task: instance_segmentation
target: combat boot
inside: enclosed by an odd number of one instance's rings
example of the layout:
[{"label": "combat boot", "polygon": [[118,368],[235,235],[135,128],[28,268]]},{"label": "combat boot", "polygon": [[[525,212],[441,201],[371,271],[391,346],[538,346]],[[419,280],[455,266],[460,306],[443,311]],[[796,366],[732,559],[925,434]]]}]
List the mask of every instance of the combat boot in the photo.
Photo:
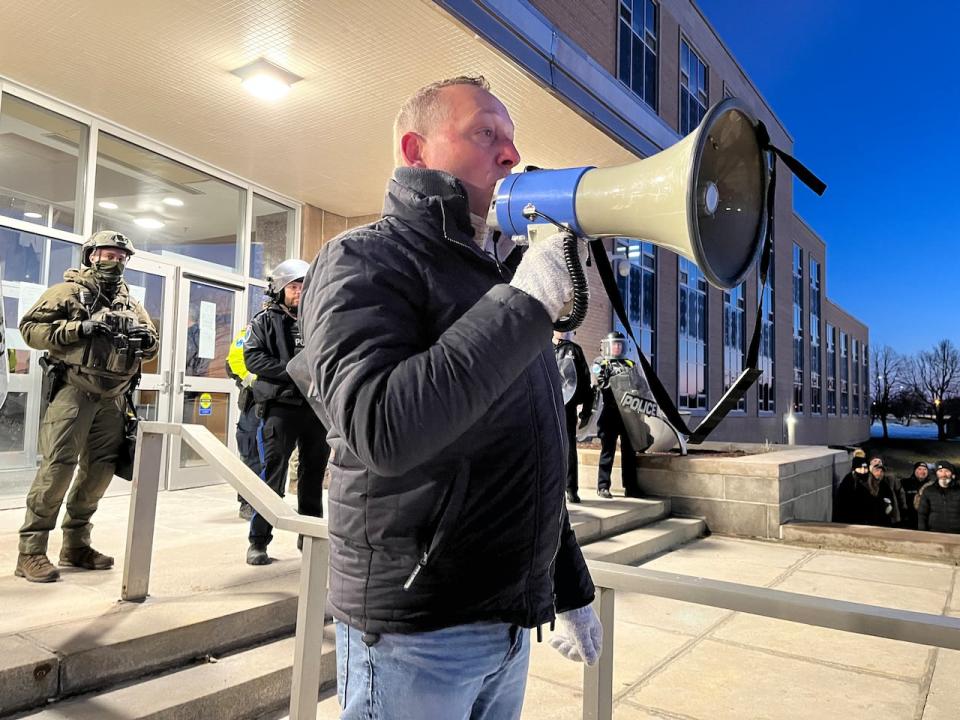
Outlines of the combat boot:
[{"label": "combat boot", "polygon": [[59,581],[60,573],[50,562],[46,555],[42,553],[38,554],[28,554],[20,553],[18,559],[15,571],[15,576],[22,577],[31,582],[46,583]]},{"label": "combat boot", "polygon": [[89,570],[104,570],[112,568],[114,564],[114,558],[103,554],[95,550],[90,546],[78,548],[62,548],[58,564],[61,566],[74,567]]},{"label": "combat boot", "polygon": [[266,546],[261,544],[251,543],[246,554],[246,562],[250,565],[267,565],[271,563],[271,558],[268,556]]}]

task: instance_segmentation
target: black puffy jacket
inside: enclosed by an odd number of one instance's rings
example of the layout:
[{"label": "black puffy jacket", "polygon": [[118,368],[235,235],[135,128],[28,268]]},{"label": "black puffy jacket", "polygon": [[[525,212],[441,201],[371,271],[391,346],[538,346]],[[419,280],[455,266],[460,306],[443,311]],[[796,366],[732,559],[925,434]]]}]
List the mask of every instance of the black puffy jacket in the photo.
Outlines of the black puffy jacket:
[{"label": "black puffy jacket", "polygon": [[256,374],[257,378],[252,387],[255,401],[259,404],[274,402],[296,405],[304,405],[305,399],[286,370],[287,363],[302,349],[297,321],[283,308],[274,302],[269,304],[252,319],[243,344],[244,364],[249,371]]},{"label": "black puffy jacket", "polygon": [[918,513],[918,529],[948,533],[960,533],[960,485],[955,478],[945,489],[935,480],[923,490],[919,504]]},{"label": "black puffy jacket", "polygon": [[400,168],[388,187],[382,220],[348,231],[323,247],[306,277],[301,309],[306,350],[294,364],[309,373],[309,394],[315,394],[334,454],[329,492],[330,600],[335,617],[368,632],[414,632],[485,620],[507,622],[531,627],[549,622],[559,612],[584,606],[593,600],[594,589],[568,519],[564,499],[567,452],[558,372],[551,346],[551,321],[541,303],[507,284],[511,271],[480,251],[473,241],[465,192],[455,177],[435,171]]}]

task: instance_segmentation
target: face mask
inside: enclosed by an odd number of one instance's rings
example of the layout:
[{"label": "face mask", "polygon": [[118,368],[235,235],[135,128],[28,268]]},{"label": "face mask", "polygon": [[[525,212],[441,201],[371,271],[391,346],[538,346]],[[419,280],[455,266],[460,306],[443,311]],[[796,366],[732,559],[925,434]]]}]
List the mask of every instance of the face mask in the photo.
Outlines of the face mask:
[{"label": "face mask", "polygon": [[98,260],[93,265],[94,274],[99,282],[104,286],[113,287],[117,286],[122,278],[124,270],[124,263],[117,261]]}]

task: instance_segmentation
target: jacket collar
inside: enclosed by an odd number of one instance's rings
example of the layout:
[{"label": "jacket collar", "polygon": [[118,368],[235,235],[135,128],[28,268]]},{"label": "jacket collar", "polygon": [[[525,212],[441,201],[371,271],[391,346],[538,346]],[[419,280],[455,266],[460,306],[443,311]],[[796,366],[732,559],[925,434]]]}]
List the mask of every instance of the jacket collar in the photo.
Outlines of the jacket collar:
[{"label": "jacket collar", "polygon": [[467,193],[461,182],[453,176],[441,171],[407,167],[400,167],[395,170],[393,178],[389,181],[382,215],[394,217],[429,237],[442,237],[450,241],[470,247],[478,253],[483,254],[473,241],[474,231],[471,223]]}]

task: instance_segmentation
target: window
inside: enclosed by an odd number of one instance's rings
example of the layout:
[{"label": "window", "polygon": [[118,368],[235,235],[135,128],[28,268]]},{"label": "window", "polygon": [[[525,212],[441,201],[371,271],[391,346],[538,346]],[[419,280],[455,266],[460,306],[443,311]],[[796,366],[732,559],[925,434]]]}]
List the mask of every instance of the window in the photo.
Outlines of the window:
[{"label": "window", "polygon": [[132,239],[136,248],[175,258],[202,262],[233,271],[240,271],[241,245],[239,239],[245,193],[242,189],[205,173],[101,131],[99,135],[95,189],[94,231],[105,229],[120,231]]},{"label": "window", "polygon": [[832,325],[827,324],[826,328],[827,360],[827,379],[826,383],[827,409],[827,413],[831,415],[837,415],[836,373],[836,365],[835,330]]},{"label": "window", "polygon": [[851,409],[853,415],[860,415],[860,374],[859,343],[857,339],[852,339],[852,356],[851,360],[852,380],[852,396]]},{"label": "window", "polygon": [[[653,244],[630,239],[616,239],[614,246],[614,264],[618,285],[630,323],[638,340],[641,344],[641,350],[650,362],[654,366],[655,306],[655,289],[656,249]],[[613,319],[614,329],[628,335],[616,315]]]},{"label": "window", "polygon": [[869,353],[867,344],[862,344],[862,391],[863,415],[870,415],[870,393],[869,370]]},{"label": "window", "polygon": [[82,232],[82,192],[84,176],[84,165],[81,159],[86,153],[88,142],[88,128],[80,123],[14,96],[4,93],[0,99],[0,215],[74,233]]},{"label": "window", "polygon": [[793,299],[793,412],[802,414],[804,410],[803,394],[804,374],[803,329],[803,298],[804,292],[803,269],[803,250],[794,243],[793,250],[792,285]]},{"label": "window", "polygon": [[258,285],[249,284],[247,288],[247,308],[246,323],[249,323],[253,318],[263,308],[266,292],[266,288]]},{"label": "window", "polygon": [[653,0],[620,0],[619,5],[618,40],[618,78],[653,109],[657,110],[657,59],[658,9]]},{"label": "window", "polygon": [[840,398],[841,402],[840,411],[841,416],[849,414],[849,373],[848,350],[848,335],[841,331],[840,336]]},{"label": "window", "polygon": [[775,316],[774,255],[771,251],[769,270],[766,284],[761,284],[758,270],[758,293],[762,295],[763,309],[761,332],[761,337],[758,362],[761,373],[758,383],[758,410],[762,413],[772,413],[776,411],[775,394],[775,329],[774,320]]},{"label": "window", "polygon": [[679,256],[679,276],[678,291],[679,295],[678,350],[678,408],[683,409],[707,409],[706,377],[707,364],[706,341],[706,317],[707,284],[703,274],[695,264]]},{"label": "window", "polygon": [[288,207],[254,194],[253,203],[249,273],[251,277],[265,279],[267,273],[290,256],[291,243],[295,222],[295,211]]},{"label": "window", "polygon": [[680,91],[680,124],[679,131],[681,135],[686,135],[695,129],[699,124],[706,112],[709,101],[707,67],[700,57],[693,51],[685,40],[681,40]]},{"label": "window", "polygon": [[811,258],[810,263],[810,400],[810,412],[818,415],[822,413],[822,391],[821,382],[822,364],[820,330],[821,314],[821,267],[819,262]]},{"label": "window", "polygon": [[[746,348],[746,324],[745,301],[746,284],[745,282],[730,290],[723,293],[724,304],[723,353],[724,393],[731,387],[744,369]],[[741,397],[735,410],[742,411],[746,409],[745,397]]]}]

